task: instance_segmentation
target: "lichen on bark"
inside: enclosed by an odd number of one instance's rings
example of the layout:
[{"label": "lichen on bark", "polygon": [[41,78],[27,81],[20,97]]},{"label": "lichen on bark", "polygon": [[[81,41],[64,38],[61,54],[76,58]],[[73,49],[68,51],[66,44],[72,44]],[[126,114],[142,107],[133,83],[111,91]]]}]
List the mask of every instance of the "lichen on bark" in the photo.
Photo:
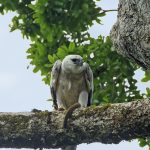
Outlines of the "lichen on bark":
[{"label": "lichen on bark", "polygon": [[123,140],[129,140],[137,138],[141,138],[150,136],[150,102],[149,98],[144,100],[117,104],[110,104],[98,106],[97,107],[93,106],[87,108],[81,109],[76,110],[73,114],[72,118],[69,119],[67,129],[63,129],[63,121],[65,112],[53,111],[54,112],[42,111],[37,112],[15,113],[0,113],[0,148],[57,148],[68,145],[77,145],[83,143],[101,142],[102,143],[118,143]]},{"label": "lichen on bark", "polygon": [[132,60],[138,64],[146,70],[150,70],[150,1],[148,0],[119,0],[118,12],[118,16],[117,21],[113,27],[110,35],[114,46],[117,51],[124,56]]}]

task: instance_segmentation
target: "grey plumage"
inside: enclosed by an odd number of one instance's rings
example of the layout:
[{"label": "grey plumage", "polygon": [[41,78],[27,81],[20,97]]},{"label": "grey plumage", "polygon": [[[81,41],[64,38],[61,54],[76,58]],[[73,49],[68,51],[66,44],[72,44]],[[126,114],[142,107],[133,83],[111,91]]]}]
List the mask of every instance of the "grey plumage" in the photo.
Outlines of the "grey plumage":
[{"label": "grey plumage", "polygon": [[[86,107],[90,105],[91,105],[93,89],[93,74],[91,69],[87,63],[85,61],[83,64],[83,60],[81,56],[77,55],[69,55],[65,57],[62,62],[60,60],[56,61],[52,69],[51,76],[51,80],[50,85],[54,108],[56,109],[60,108],[67,109],[74,104],[78,102],[79,104],[80,102],[81,107]],[[74,150],[76,149],[75,146],[68,146],[63,150]]]}]

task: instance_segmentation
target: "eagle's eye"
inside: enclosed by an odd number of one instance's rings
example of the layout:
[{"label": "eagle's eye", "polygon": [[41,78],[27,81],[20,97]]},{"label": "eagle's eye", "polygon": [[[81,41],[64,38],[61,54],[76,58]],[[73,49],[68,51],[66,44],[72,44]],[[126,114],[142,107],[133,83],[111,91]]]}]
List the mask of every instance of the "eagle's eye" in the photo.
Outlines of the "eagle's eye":
[{"label": "eagle's eye", "polygon": [[74,58],[72,59],[71,59],[74,63],[78,61],[78,59]]}]

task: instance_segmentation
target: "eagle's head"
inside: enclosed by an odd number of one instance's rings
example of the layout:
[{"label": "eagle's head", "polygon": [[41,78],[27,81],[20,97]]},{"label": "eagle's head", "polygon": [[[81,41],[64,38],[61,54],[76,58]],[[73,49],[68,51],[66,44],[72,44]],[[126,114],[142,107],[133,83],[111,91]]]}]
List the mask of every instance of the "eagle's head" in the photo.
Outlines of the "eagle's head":
[{"label": "eagle's head", "polygon": [[66,72],[67,73],[79,74],[83,72],[84,69],[83,64],[83,58],[79,55],[68,55],[63,59],[62,64],[62,70]]}]

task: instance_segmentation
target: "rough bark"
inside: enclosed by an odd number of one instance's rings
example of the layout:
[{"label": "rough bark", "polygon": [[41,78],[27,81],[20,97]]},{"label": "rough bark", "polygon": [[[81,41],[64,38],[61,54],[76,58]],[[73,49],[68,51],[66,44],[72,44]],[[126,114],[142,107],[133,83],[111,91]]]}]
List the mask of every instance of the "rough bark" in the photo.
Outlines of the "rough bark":
[{"label": "rough bark", "polygon": [[67,145],[85,143],[99,142],[104,143],[118,143],[123,140],[129,140],[137,138],[145,137],[150,136],[150,100],[145,100],[116,104],[108,104],[95,107],[91,107],[83,109],[79,109],[74,112],[73,117],[69,120],[68,125],[68,129],[63,129],[62,124],[64,116],[64,112],[57,112],[59,111],[49,112],[47,111],[41,112],[7,113],[0,113],[0,148],[34,148],[55,148]]},{"label": "rough bark", "polygon": [[118,18],[116,23],[113,27],[110,35],[114,45],[118,52],[124,56],[134,61],[146,70],[150,70],[150,1],[148,0],[121,0],[119,1],[118,12]]}]

